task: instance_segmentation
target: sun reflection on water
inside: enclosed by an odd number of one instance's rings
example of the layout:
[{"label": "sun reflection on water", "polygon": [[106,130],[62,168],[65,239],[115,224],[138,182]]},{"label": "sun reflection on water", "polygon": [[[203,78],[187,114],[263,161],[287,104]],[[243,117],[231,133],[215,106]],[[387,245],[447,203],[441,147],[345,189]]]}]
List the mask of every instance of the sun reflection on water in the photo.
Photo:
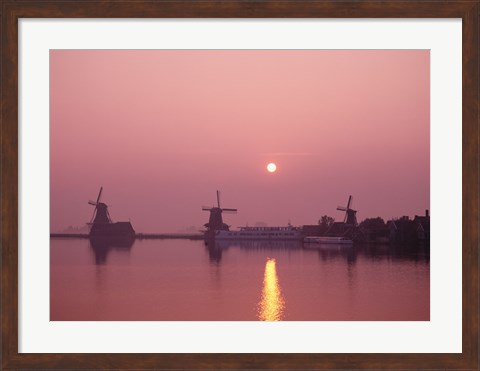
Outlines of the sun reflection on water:
[{"label": "sun reflection on water", "polygon": [[278,321],[282,320],[284,316],[285,302],[279,284],[276,269],[276,263],[275,259],[269,258],[266,263],[263,283],[262,296],[258,306],[258,319],[264,321]]}]

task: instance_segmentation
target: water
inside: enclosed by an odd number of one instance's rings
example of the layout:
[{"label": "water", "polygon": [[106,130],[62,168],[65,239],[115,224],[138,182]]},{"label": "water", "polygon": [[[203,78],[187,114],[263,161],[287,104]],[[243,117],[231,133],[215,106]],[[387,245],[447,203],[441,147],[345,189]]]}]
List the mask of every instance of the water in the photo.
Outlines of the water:
[{"label": "water", "polygon": [[429,257],[422,248],[391,248],[387,246],[304,248],[300,243],[272,242],[231,243],[209,248],[202,241],[180,240],[136,240],[133,245],[124,247],[103,245],[93,247],[87,239],[51,239],[51,320],[167,320],[311,320],[315,321],[350,320],[430,320]]}]

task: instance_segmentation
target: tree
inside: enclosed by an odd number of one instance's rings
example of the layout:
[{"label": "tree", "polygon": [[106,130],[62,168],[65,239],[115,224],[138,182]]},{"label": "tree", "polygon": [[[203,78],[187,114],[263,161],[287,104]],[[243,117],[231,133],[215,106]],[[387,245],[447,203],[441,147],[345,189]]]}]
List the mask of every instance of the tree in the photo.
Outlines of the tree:
[{"label": "tree", "polygon": [[318,223],[320,227],[320,232],[323,233],[327,231],[334,222],[334,218],[327,215],[323,215],[319,221],[318,222]]},{"label": "tree", "polygon": [[375,218],[368,218],[362,221],[359,226],[362,228],[367,229],[373,230],[377,229],[381,229],[385,228],[386,225],[384,221],[381,217],[377,217]]}]

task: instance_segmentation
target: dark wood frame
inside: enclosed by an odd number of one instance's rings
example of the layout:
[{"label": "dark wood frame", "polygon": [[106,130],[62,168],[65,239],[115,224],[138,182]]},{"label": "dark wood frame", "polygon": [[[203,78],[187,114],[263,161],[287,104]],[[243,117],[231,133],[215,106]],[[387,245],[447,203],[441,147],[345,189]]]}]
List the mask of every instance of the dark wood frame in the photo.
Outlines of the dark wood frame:
[{"label": "dark wood frame", "polygon": [[[479,370],[479,278],[478,273],[479,213],[479,0],[368,1],[296,1],[292,0],[270,1],[195,1],[161,0],[157,1],[115,0],[92,1],[88,0],[1,0],[1,89],[2,95],[1,120],[1,236],[2,258],[1,287],[2,369],[228,369],[450,369]],[[32,354],[18,353],[18,122],[18,18],[56,18],[162,18],[166,17],[189,18],[205,17],[216,18],[448,18],[461,18],[463,22],[463,167],[463,191],[462,195],[463,217],[463,256],[462,299],[463,311],[462,354],[200,354]]]}]

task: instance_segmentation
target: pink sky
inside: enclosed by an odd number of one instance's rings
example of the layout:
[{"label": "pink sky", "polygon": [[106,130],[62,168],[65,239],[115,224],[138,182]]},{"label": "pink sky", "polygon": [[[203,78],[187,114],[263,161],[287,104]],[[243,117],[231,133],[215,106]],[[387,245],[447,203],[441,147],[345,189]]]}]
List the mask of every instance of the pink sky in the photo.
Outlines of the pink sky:
[{"label": "pink sky", "polygon": [[[191,226],[200,227],[208,220],[208,213],[201,210],[201,205],[214,205],[216,189],[221,190],[223,207],[238,207],[238,215],[224,215],[225,222],[233,227],[262,221],[270,225],[313,224],[325,213],[343,221],[343,214],[335,207],[346,204],[349,194],[353,195],[358,219],[380,216],[384,218],[421,214],[429,207],[430,187],[429,50],[344,51],[324,50],[247,50],[229,51],[162,50],[142,51],[52,50],[50,54],[51,206],[51,231],[61,230],[71,225],[80,227],[90,220],[94,208],[86,202],[96,198],[100,186],[105,187],[102,200],[110,206],[110,214],[115,221],[131,220],[136,232],[175,232]],[[265,170],[267,162],[276,162],[278,169],[273,175]]]}]

